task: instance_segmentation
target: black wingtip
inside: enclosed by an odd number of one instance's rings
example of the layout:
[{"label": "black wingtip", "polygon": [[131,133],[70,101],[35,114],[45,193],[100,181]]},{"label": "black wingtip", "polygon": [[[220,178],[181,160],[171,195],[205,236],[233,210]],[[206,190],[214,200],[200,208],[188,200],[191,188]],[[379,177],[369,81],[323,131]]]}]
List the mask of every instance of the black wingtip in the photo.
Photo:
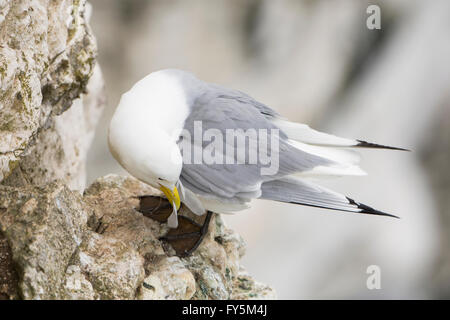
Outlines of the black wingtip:
[{"label": "black wingtip", "polygon": [[394,147],[377,144],[368,142],[361,140],[355,140],[358,141],[358,144],[354,146],[356,147],[367,148],[386,149],[403,151],[407,151],[410,152],[411,150],[403,148]]},{"label": "black wingtip", "polygon": [[400,217],[390,214],[377,210],[371,207],[361,203],[359,203],[348,197],[346,197],[350,204],[357,206],[357,208],[361,209],[362,210],[358,213],[367,214],[378,215],[382,216],[386,216],[394,218],[400,219]]}]

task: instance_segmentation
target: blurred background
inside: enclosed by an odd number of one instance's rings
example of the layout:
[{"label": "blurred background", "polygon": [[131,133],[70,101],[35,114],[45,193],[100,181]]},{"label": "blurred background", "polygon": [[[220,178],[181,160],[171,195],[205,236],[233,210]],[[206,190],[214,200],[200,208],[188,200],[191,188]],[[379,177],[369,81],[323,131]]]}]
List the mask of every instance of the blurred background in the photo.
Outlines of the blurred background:
[{"label": "blurred background", "polygon": [[[274,287],[281,299],[339,298],[450,298],[450,0],[425,1],[397,0],[381,1],[341,0],[331,1],[265,0],[91,0],[92,10],[91,24],[99,44],[99,61],[105,77],[108,103],[88,158],[88,181],[109,173],[125,173],[109,154],[106,141],[108,123],[121,95],[148,73],[165,68],[178,68],[191,71],[201,79],[244,91],[294,121],[309,123],[311,127],[345,137],[358,138],[378,143],[408,148],[414,152],[371,150],[362,151],[362,168],[370,174],[364,177],[350,177],[327,181],[322,184],[378,209],[402,216],[399,220],[260,201],[254,201],[252,209],[225,218],[227,224],[240,233],[248,245],[243,263],[255,278]],[[369,14],[365,11],[371,3],[381,7],[381,30],[369,30],[365,24]],[[381,290],[368,290],[366,269],[371,265],[378,265],[381,271]]]}]

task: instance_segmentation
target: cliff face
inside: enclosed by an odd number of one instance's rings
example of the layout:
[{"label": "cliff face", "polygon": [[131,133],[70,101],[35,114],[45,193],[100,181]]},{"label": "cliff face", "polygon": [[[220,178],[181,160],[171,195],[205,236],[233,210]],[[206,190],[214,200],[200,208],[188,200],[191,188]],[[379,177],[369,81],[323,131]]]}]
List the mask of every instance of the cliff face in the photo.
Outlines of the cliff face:
[{"label": "cliff face", "polygon": [[[100,69],[95,66],[96,44],[87,22],[85,1],[72,1],[20,0],[20,1],[0,1],[0,181],[7,185],[43,184],[55,179],[60,179],[72,187],[80,189],[84,189],[84,163],[88,147],[99,115],[104,103],[101,92],[103,85]],[[88,93],[79,100],[81,93]]]},{"label": "cliff face", "polygon": [[244,252],[244,244],[239,236],[225,227],[220,217],[215,214],[203,244],[188,258],[178,258],[171,247],[157,239],[168,231],[166,224],[147,218],[136,210],[140,195],[155,194],[155,190],[133,179],[112,175],[100,178],[85,190],[85,169],[86,155],[100,114],[105,104],[101,71],[96,62],[96,43],[88,24],[88,8],[85,1],[10,0],[0,2],[0,298],[16,299],[230,299],[272,298],[276,295],[271,288],[256,282],[245,272],[239,261]]}]

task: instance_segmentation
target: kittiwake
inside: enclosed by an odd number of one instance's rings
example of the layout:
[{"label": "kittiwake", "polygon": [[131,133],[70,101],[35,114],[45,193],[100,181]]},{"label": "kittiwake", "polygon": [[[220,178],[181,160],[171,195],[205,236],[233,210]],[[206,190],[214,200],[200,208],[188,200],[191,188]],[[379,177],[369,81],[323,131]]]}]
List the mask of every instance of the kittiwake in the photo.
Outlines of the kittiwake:
[{"label": "kittiwake", "polygon": [[[196,214],[202,215],[207,212],[232,213],[248,208],[251,199],[264,199],[349,212],[396,217],[377,210],[331,190],[312,183],[309,179],[326,176],[365,175],[357,165],[359,158],[357,153],[349,149],[366,148],[404,149],[375,144],[360,140],[343,138],[311,129],[308,125],[289,121],[267,106],[244,93],[200,80],[191,73],[180,70],[167,69],[151,73],[138,82],[127,92],[123,94],[110,123],[108,141],[110,150],[115,159],[133,176],[143,182],[161,190],[172,204],[173,210],[168,220],[169,227],[176,228],[178,224],[177,211],[182,203]],[[254,158],[265,155],[265,162]],[[236,141],[246,142],[237,146]],[[274,160],[269,164],[266,159]]]}]

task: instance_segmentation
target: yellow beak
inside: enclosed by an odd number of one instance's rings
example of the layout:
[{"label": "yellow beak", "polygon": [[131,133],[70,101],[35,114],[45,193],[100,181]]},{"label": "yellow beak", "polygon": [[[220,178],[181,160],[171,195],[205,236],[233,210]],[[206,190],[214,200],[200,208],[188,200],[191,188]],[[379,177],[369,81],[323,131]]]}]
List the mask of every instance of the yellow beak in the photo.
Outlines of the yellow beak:
[{"label": "yellow beak", "polygon": [[171,204],[176,206],[176,210],[178,210],[180,207],[180,199],[178,191],[176,187],[176,185],[173,190],[171,190],[168,188],[164,186],[160,185],[160,189],[165,195]]}]

